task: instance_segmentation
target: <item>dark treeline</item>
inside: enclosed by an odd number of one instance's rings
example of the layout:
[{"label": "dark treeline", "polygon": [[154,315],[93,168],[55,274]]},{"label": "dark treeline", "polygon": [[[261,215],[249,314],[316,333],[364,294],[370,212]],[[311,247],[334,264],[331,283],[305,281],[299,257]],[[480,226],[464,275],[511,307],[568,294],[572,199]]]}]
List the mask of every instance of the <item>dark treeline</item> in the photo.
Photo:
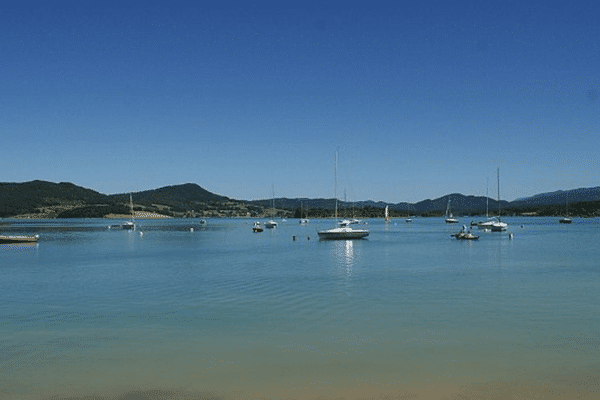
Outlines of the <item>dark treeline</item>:
[{"label": "dark treeline", "polygon": [[[561,216],[582,217],[587,218],[600,216],[600,201],[588,201],[569,204],[568,213],[565,204],[540,205],[540,206],[507,207],[500,210],[500,216],[520,216],[524,215],[543,216]],[[379,207],[362,207],[354,209],[338,209],[338,218],[384,218],[384,210]],[[333,218],[336,210],[319,208],[310,208],[302,210],[302,217],[300,208],[296,208],[294,212],[294,218]],[[433,210],[424,212],[389,210],[389,216],[392,218],[405,218],[409,216],[426,217],[441,217],[445,215],[445,210]],[[453,214],[457,216],[466,216],[473,217],[485,215],[485,209],[481,210],[459,210],[453,210]],[[498,215],[498,209],[488,211],[490,216]]]}]

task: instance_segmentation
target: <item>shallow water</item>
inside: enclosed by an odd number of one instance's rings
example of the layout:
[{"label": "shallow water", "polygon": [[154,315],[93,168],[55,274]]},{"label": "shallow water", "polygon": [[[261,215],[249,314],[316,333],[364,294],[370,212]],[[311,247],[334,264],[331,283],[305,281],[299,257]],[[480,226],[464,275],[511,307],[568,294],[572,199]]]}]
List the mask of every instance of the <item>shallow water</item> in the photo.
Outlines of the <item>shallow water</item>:
[{"label": "shallow water", "polygon": [[319,242],[316,230],[329,227],[332,221],[312,220],[304,227],[292,219],[262,233],[253,233],[251,219],[211,219],[203,226],[196,220],[141,221],[141,233],[109,229],[105,220],[12,221],[13,226],[1,226],[4,233],[38,233],[41,237],[38,245],[0,246],[0,398],[7,399],[92,398],[378,398],[505,398],[509,396],[559,398],[578,394],[582,399],[599,397],[600,281],[599,220],[575,219],[572,225],[559,225],[556,218],[512,218],[507,233],[482,233],[478,242],[460,242],[449,237],[460,228],[437,218],[416,218],[409,224],[400,219],[386,224],[381,220],[366,220],[371,233],[367,240]]}]

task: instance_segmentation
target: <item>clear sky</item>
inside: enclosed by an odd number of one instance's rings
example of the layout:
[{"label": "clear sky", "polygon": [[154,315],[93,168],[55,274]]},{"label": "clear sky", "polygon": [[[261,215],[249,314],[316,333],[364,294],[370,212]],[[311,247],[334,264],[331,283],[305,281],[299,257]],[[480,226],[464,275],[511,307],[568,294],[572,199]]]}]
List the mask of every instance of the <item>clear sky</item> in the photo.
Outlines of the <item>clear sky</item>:
[{"label": "clear sky", "polygon": [[596,1],[519,1],[359,2],[254,2],[167,2],[119,3],[102,2],[66,2],[24,3],[0,6],[0,182],[22,182],[36,179],[72,183],[108,194],[152,189],[191,181],[212,192],[238,199],[259,199],[277,197],[333,197],[334,153],[339,148],[338,198],[412,203],[453,193],[485,195],[488,177],[490,197],[496,197],[496,169],[500,166],[502,199],[509,200],[555,190],[600,186],[600,3]]}]

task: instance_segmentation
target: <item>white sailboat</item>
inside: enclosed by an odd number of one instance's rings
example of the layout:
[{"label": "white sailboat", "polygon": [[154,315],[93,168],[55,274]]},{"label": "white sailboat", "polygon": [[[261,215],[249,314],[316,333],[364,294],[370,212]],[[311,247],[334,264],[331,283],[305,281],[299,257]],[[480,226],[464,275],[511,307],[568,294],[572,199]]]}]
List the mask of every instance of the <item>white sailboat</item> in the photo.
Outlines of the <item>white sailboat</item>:
[{"label": "white sailboat", "polygon": [[572,221],[572,219],[568,217],[568,192],[567,190],[566,197],[566,216],[559,220],[559,223],[566,224],[570,224]]},{"label": "white sailboat", "polygon": [[491,227],[494,222],[498,222],[496,217],[489,217],[489,199],[488,192],[489,182],[487,182],[486,185],[486,221],[482,222],[481,220],[477,225],[479,229],[481,229],[485,230],[490,229],[491,231]]},{"label": "white sailboat", "polygon": [[299,223],[302,225],[304,225],[308,224],[309,220],[308,218],[303,218],[303,204],[301,201],[300,215],[300,219]]},{"label": "white sailboat", "polygon": [[389,212],[389,207],[386,205],[384,213],[384,219],[386,222],[390,221]]},{"label": "white sailboat", "polygon": [[495,232],[499,232],[506,231],[507,229],[508,224],[500,220],[501,211],[500,194],[500,193],[499,167],[497,171],[498,191],[498,215],[497,220],[493,221],[490,226],[491,231]]},{"label": "white sailboat", "polygon": [[[347,225],[327,230],[318,231],[319,238],[325,240],[339,240],[360,239],[365,237],[369,235],[369,231],[362,229],[354,229]],[[338,218],[337,195],[337,160],[338,154],[336,150],[335,157],[335,173],[334,186],[335,208],[335,222]]]},{"label": "white sailboat", "polygon": [[[278,224],[277,223],[277,222],[272,219],[265,223],[265,227],[269,229],[276,228]],[[272,196],[273,194],[272,201],[272,214],[276,213],[275,212],[274,201],[274,189],[272,185]]]},{"label": "white sailboat", "polygon": [[37,243],[39,237],[37,234],[32,236],[26,235],[0,235],[0,244],[30,244]]},{"label": "white sailboat", "polygon": [[134,230],[136,229],[136,225],[134,217],[134,213],[131,192],[130,195],[130,205],[131,215],[131,219],[128,221],[123,222],[122,227],[122,229],[129,230]]},{"label": "white sailboat", "polygon": [[451,202],[450,197],[448,200],[446,212],[445,222],[448,223],[458,223],[459,221],[458,219],[454,218],[452,213],[451,210],[451,205],[450,207]]}]

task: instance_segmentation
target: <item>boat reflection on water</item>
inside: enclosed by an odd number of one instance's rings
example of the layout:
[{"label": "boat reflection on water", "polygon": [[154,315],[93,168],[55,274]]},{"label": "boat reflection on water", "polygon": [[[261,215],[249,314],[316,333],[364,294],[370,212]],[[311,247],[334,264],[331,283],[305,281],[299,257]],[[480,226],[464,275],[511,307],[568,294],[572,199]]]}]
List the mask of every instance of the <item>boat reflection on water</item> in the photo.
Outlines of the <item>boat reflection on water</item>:
[{"label": "boat reflection on water", "polygon": [[333,246],[333,253],[336,265],[338,271],[343,273],[346,277],[350,277],[352,274],[352,270],[356,263],[356,256],[355,245],[354,240],[344,240],[332,242]]},{"label": "boat reflection on water", "polygon": [[0,244],[0,249],[3,250],[17,250],[21,251],[38,250],[39,248],[39,243],[35,242],[31,243],[6,243]]}]

